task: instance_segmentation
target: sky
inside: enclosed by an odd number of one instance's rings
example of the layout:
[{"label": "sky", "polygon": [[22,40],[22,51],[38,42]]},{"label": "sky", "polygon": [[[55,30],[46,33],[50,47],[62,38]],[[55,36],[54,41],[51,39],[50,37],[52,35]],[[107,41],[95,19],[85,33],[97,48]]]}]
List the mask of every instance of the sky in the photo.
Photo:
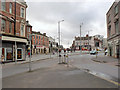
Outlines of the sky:
[{"label": "sky", "polygon": [[82,26],[81,28],[81,32],[82,36],[86,36],[86,33],[87,35],[89,30],[90,32],[90,36],[97,35],[97,34],[102,35],[106,38],[107,37],[106,18],[106,14],[109,9],[114,1],[115,0],[83,0],[44,0],[30,0],[28,1],[30,2],[26,1],[28,6],[27,11],[27,19],[33,27],[32,30],[35,31],[39,31],[42,33],[46,33],[48,37],[49,36],[53,37],[57,42],[58,40],[58,21],[64,20],[64,22],[61,22],[60,25],[61,40],[61,44],[66,48],[71,46],[73,42],[75,36],[80,36],[80,25]]}]

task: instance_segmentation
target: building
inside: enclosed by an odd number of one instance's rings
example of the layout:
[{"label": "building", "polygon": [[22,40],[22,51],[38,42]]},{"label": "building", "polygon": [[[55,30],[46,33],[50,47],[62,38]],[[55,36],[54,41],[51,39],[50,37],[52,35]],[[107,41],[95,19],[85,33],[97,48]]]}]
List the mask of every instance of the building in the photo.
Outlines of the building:
[{"label": "building", "polygon": [[[87,36],[85,37],[81,37],[81,40],[80,37],[75,37],[75,41],[74,39],[72,46],[72,50],[87,50],[87,51],[96,49],[101,50],[102,48],[102,39],[98,38],[98,35],[92,36],[85,35]],[[81,44],[80,45],[80,43],[81,43]]]},{"label": "building", "polygon": [[0,56],[2,57],[2,61],[6,61],[4,62],[10,61],[21,60],[25,60],[26,58],[26,46],[28,43],[27,33],[26,24],[26,11],[27,5],[25,1],[24,0],[20,1],[22,0],[16,0],[16,2],[14,2],[11,0],[11,2],[9,1],[10,2],[5,2],[5,0],[2,0],[2,2],[0,1],[1,6],[0,9],[0,20],[1,24],[0,24],[1,26],[0,30],[2,45],[2,47],[0,48],[2,52],[0,52]]},{"label": "building", "polygon": [[53,52],[57,52],[58,50],[58,43],[54,41],[56,40],[51,37],[49,37],[49,53],[50,51]]},{"label": "building", "polygon": [[118,2],[114,2],[110,8],[106,15],[107,21],[107,34],[108,48],[108,55],[116,58],[120,58],[120,1]]},{"label": "building", "polygon": [[107,49],[108,45],[107,40],[107,38],[103,38],[103,42],[102,47],[104,50]]},{"label": "building", "polygon": [[46,33],[40,34],[42,33],[38,32],[32,31],[32,54],[40,54],[49,53],[49,39],[46,35]]}]

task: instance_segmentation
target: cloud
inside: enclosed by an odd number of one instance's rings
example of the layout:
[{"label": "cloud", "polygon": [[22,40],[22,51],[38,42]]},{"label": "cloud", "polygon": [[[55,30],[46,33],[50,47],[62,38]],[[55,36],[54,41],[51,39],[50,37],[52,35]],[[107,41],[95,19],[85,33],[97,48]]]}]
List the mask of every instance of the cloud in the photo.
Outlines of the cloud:
[{"label": "cloud", "polygon": [[83,23],[82,28],[82,35],[86,35],[88,30],[92,30],[92,32],[90,32],[90,35],[100,34],[105,36],[106,38],[106,14],[108,10],[113,2],[91,2],[88,0],[84,1],[86,2],[27,2],[28,6],[27,11],[27,19],[31,22],[29,23],[33,26],[33,30],[35,31],[39,31],[43,33],[46,32],[48,36],[56,37],[57,39],[58,35],[58,21],[63,19],[66,21],[62,22],[61,23],[62,43],[66,47],[68,46],[68,42],[70,43],[69,45],[71,45],[74,38],[74,37],[79,35],[80,28],[80,24]]}]

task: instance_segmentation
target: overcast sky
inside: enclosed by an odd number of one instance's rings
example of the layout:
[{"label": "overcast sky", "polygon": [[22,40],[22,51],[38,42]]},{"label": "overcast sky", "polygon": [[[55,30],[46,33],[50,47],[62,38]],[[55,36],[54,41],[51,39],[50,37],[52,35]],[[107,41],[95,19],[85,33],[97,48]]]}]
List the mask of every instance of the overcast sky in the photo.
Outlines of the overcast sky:
[{"label": "overcast sky", "polygon": [[58,2],[59,1],[50,0],[52,1],[47,0],[43,2],[42,1],[42,0],[37,1],[33,0],[29,0],[31,1],[27,2],[28,7],[27,10],[27,19],[33,27],[32,31],[40,31],[41,33],[45,33],[48,35],[46,36],[51,36],[56,39],[57,42],[58,40],[58,21],[63,20],[65,21],[63,22],[61,22],[61,42],[64,46],[65,47],[71,46],[75,36],[79,36],[80,28],[80,24],[83,23],[82,28],[82,36],[85,36],[88,32],[89,30],[93,30],[89,32],[91,36],[98,34],[103,35],[105,36],[103,37],[107,37],[106,22],[106,14],[108,10],[112,4],[114,0],[109,0],[109,3],[108,0],[98,0],[100,1],[92,0],[87,0],[83,1],[77,0],[66,0]]}]

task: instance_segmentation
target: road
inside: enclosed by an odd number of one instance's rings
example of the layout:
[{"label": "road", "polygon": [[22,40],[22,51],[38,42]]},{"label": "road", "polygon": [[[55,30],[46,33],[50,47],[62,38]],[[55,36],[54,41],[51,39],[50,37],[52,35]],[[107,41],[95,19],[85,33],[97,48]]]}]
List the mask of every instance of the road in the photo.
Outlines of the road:
[{"label": "road", "polygon": [[[66,66],[68,65],[64,65],[58,64],[58,58],[56,57],[52,59],[49,59],[41,61],[37,61],[32,63],[32,72],[28,72],[28,63],[15,65],[8,65],[3,66],[3,72],[2,70],[3,80],[3,88],[41,88],[117,88],[118,86],[110,82],[109,81],[99,77],[91,74],[91,73],[85,71],[88,70],[95,71],[103,73],[102,75],[106,75],[100,68],[106,68],[106,65],[100,64],[92,61],[91,58],[96,57],[86,54],[82,54],[84,55],[75,55],[69,56],[69,67]],[[114,72],[116,73],[116,68]],[[108,75],[109,73],[106,74]],[[107,66],[108,68],[108,65]]]}]

